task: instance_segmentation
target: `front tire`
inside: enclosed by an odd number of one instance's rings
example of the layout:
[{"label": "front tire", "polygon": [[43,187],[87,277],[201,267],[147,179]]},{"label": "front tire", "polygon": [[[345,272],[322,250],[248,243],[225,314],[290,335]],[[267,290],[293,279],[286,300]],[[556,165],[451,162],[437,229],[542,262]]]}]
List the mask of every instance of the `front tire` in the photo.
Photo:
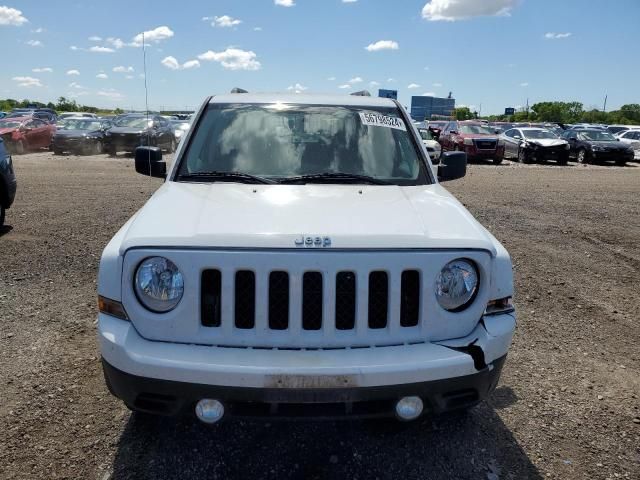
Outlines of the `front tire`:
[{"label": "front tire", "polygon": [[53,154],[58,156],[63,155],[63,150],[55,148],[53,150]]},{"label": "front tire", "polygon": [[15,151],[15,153],[20,155],[24,154],[26,149],[23,141],[21,140],[20,140],[16,142],[14,147]]},{"label": "front tire", "polygon": [[493,164],[496,165],[500,165],[502,163],[503,159],[503,157],[497,157],[493,158]]},{"label": "front tire", "polygon": [[111,157],[117,157],[117,152],[115,148],[109,148],[108,151],[108,155]]},{"label": "front tire", "polygon": [[102,142],[99,140],[97,140],[94,145],[93,154],[98,155],[103,153],[104,149]]},{"label": "front tire", "polygon": [[174,153],[176,150],[176,143],[175,139],[172,138],[170,142],[169,148],[168,151],[170,153]]},{"label": "front tire", "polygon": [[576,158],[578,163],[583,164],[584,164],[588,163],[587,158],[586,150],[585,149],[582,149],[578,150]]},{"label": "front tire", "polygon": [[521,163],[531,163],[529,156],[527,153],[525,149],[520,148],[518,151],[518,162]]},{"label": "front tire", "polygon": [[623,167],[626,165],[626,160],[624,159],[618,159],[620,160],[616,160],[615,164],[618,166]]},{"label": "front tire", "polygon": [[5,216],[5,210],[4,206],[0,204],[0,228],[4,226]]}]

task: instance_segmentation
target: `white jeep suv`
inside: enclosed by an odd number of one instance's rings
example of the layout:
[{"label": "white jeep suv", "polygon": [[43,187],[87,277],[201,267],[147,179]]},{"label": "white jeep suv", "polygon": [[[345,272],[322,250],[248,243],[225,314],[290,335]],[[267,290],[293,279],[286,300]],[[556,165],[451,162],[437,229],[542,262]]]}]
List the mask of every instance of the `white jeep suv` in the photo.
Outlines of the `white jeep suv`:
[{"label": "white jeep suv", "polygon": [[512,265],[506,249],[438,182],[464,176],[467,167],[464,152],[445,152],[436,171],[406,112],[395,100],[356,96],[259,95],[235,93],[207,98],[181,143],[171,166],[166,166],[157,147],[138,147],[134,163],[138,172],[167,179],[152,197],[118,232],[104,250],[100,264],[98,333],[106,381],[110,391],[134,410],[167,415],[194,412],[201,421],[213,423],[226,416],[396,416],[402,420],[476,405],[496,387],[516,324],[512,301]]}]

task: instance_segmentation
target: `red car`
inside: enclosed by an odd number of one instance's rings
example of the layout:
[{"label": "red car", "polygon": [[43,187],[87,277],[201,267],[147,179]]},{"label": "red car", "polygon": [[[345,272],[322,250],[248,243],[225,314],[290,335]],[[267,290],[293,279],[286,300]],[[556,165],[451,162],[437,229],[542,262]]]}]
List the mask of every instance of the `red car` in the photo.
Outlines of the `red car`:
[{"label": "red car", "polygon": [[44,148],[49,148],[54,133],[56,128],[54,124],[49,124],[39,119],[31,117],[8,117],[0,120],[0,135],[9,151],[11,153],[21,154],[28,150]]},{"label": "red car", "polygon": [[492,159],[494,164],[500,164],[504,157],[504,143],[499,139],[494,130],[488,126],[478,122],[466,121],[451,121],[444,127],[439,138],[439,141],[442,147],[442,151],[464,151],[467,155],[467,159]]}]

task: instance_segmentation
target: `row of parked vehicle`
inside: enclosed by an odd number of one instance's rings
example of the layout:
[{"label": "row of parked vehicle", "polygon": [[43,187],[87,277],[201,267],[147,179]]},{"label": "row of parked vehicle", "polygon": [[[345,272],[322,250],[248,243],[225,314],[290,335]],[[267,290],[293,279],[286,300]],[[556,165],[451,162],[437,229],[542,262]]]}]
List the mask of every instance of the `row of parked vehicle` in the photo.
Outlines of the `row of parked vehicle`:
[{"label": "row of parked vehicle", "polygon": [[420,122],[416,125],[432,159],[437,162],[443,151],[464,151],[470,160],[490,160],[499,165],[505,158],[524,163],[554,161],[563,166],[572,158],[581,163],[593,163],[614,162],[618,165],[625,165],[627,161],[640,160],[640,126],[611,126],[580,124],[576,125],[515,123],[493,123],[478,121],[437,121]]},{"label": "row of parked vehicle", "polygon": [[21,154],[31,150],[49,148],[56,154],[61,155],[68,153],[84,155],[106,153],[115,156],[119,152],[133,153],[137,147],[143,145],[159,147],[169,152],[173,152],[182,137],[189,127],[189,119],[165,116],[153,113],[137,113],[98,118],[95,114],[83,112],[66,112],[58,115],[47,109],[30,110],[26,109],[19,109],[9,113],[0,120],[0,134],[8,151],[15,154]]}]

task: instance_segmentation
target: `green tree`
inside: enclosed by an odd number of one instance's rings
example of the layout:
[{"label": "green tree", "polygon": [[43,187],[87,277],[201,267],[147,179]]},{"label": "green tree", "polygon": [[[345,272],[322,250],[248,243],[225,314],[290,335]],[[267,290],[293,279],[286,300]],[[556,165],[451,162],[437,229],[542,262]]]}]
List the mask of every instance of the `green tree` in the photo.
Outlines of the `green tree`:
[{"label": "green tree", "polygon": [[473,114],[468,107],[459,107],[454,110],[454,115],[457,120],[468,120],[474,118]]}]

